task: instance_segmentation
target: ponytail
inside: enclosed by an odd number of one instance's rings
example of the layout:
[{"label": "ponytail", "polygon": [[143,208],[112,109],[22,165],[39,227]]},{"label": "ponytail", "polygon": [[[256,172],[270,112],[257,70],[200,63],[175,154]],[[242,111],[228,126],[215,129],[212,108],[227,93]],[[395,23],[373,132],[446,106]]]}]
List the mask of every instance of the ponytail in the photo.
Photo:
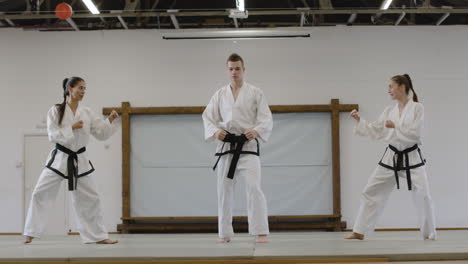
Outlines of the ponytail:
[{"label": "ponytail", "polygon": [[405,91],[407,95],[411,91],[413,95],[413,98],[412,98],[414,102],[419,102],[418,97],[413,87],[412,81],[409,75],[408,74],[404,74],[402,75],[397,75],[392,77],[391,79],[399,85],[405,85]]},{"label": "ponytail", "polygon": [[[410,77],[408,74],[403,74],[404,77],[408,80],[409,88],[412,91],[413,95],[413,101],[415,102],[419,102],[418,97],[415,91],[414,90],[411,78]],[[408,89],[407,94],[409,91]]]}]

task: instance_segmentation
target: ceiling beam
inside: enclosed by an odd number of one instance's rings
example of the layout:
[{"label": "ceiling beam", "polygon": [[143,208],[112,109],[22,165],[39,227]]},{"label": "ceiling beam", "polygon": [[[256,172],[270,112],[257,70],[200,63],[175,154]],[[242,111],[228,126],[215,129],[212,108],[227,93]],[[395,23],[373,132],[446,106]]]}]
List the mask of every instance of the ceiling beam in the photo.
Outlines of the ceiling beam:
[{"label": "ceiling beam", "polygon": [[330,0],[319,0],[319,5],[321,9],[333,9],[333,8],[332,4]]},{"label": "ceiling beam", "polygon": [[[119,15],[117,15],[117,18],[124,29],[125,28],[127,30],[129,29],[127,24],[123,18]],[[117,10],[113,10],[109,12],[113,13],[122,13],[121,11]],[[101,19],[105,19],[103,18],[101,17]]]},{"label": "ceiling beam", "polygon": [[236,28],[240,28],[239,27],[237,18],[233,17],[233,21]]},{"label": "ceiling beam", "polygon": [[176,10],[167,10],[167,12],[169,15],[171,19],[172,23],[173,24],[175,29],[180,29],[179,23],[176,17],[176,14],[180,11]]},{"label": "ceiling beam", "polygon": [[[26,4],[26,10],[23,12],[28,13],[34,12],[32,13],[38,13],[40,11],[40,7],[44,1],[45,0],[25,0]],[[31,10],[34,8],[36,10]]]},{"label": "ceiling beam", "polygon": [[126,0],[125,3],[125,5],[124,10],[128,12],[131,11],[135,11],[139,4],[140,4],[140,0]]},{"label": "ceiling beam", "polygon": [[10,19],[5,19],[5,20],[11,27],[15,27],[16,26],[14,22]]},{"label": "ceiling beam", "polygon": [[436,25],[438,26],[442,24],[450,15],[450,13],[447,13],[443,15],[437,20]]},{"label": "ceiling beam", "polygon": [[66,19],[66,20],[72,28],[76,31],[80,31],[79,28],[73,20],[72,18],[70,18]]},{"label": "ceiling beam", "polygon": [[[355,13],[356,14],[403,14],[401,13],[410,14],[468,14],[468,8],[451,9],[443,8],[428,8],[408,9],[390,9],[386,10],[374,9],[334,9],[324,10],[320,9],[302,10],[255,10],[249,11],[249,15],[253,16],[276,15],[300,15],[304,13],[307,15],[323,15],[346,14],[350,15]],[[126,17],[168,17],[172,16],[181,17],[195,17],[218,16],[228,16],[230,12],[223,10],[225,11],[184,11],[173,13],[169,12],[131,12],[109,13],[103,13],[96,15],[88,13],[80,13],[72,15],[75,18],[80,18],[119,17],[117,16]],[[56,18],[54,14],[0,14],[0,19],[25,20],[41,19]]]},{"label": "ceiling beam", "polygon": [[357,15],[358,14],[354,13],[353,14],[352,13],[348,19],[347,23],[348,25],[352,25],[355,21],[357,17]]},{"label": "ceiling beam", "polygon": [[395,25],[399,25],[403,19],[406,15],[406,13],[401,13],[399,17],[395,23]]},{"label": "ceiling beam", "polygon": [[[444,14],[437,20],[436,25],[438,26],[442,24],[450,15],[450,13],[448,12]],[[442,9],[448,10],[452,10],[454,8],[451,6],[442,6]]]}]

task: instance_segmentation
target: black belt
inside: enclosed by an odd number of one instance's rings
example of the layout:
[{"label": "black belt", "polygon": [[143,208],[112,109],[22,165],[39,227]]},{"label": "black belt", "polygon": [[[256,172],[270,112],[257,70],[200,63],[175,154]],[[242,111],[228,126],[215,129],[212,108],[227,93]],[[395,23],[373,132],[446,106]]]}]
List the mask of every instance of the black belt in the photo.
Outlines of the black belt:
[{"label": "black belt", "polygon": [[[259,143],[257,139],[255,139],[257,143],[257,152],[247,151],[242,151],[243,146],[249,139],[243,134],[238,136],[234,134],[228,133],[222,142],[224,142],[220,151],[214,155],[219,157],[218,158],[213,168],[215,170],[222,156],[229,154],[233,154],[228,174],[227,175],[228,178],[233,179],[235,171],[237,167],[237,164],[241,154],[249,154],[259,156]],[[230,143],[230,149],[223,152],[224,146],[226,142]]]},{"label": "black belt", "polygon": [[[78,157],[77,155],[82,153],[86,151],[86,147],[81,148],[75,152],[57,143],[52,155],[51,159],[46,166],[46,167],[50,169],[64,178],[68,180],[68,187],[69,191],[76,190],[77,183],[77,179],[87,175],[94,171],[94,168],[91,162],[89,162],[91,166],[91,170],[87,172],[82,174],[78,174]],[[54,161],[57,150],[67,154],[68,155],[67,164],[67,175],[65,175],[56,169],[52,168],[51,166]]]},{"label": "black belt", "polygon": [[[417,144],[411,147],[404,150],[400,151],[392,145],[389,145],[384,154],[384,156],[389,147],[394,152],[393,159],[393,167],[383,163],[382,160],[378,164],[386,168],[394,171],[396,183],[397,185],[397,189],[399,189],[399,182],[398,171],[402,171],[402,170],[406,171],[408,190],[412,190],[411,170],[425,165],[426,161],[422,157],[421,152]],[[409,166],[409,153],[417,150],[419,154],[421,161],[420,163],[413,165]]]}]

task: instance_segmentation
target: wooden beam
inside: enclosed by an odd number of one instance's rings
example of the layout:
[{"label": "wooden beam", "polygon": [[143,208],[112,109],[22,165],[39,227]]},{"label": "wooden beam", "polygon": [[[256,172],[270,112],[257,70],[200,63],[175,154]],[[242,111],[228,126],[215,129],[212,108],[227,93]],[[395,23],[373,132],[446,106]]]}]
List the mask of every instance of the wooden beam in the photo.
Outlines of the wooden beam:
[{"label": "wooden beam", "polygon": [[93,261],[89,260],[83,261],[79,260],[49,261],[21,261],[22,264],[35,264],[39,263],[44,264],[67,264],[71,263],[76,264],[288,264],[295,263],[308,264],[313,263],[317,264],[330,263],[362,263],[389,262],[388,258],[368,258],[348,257],[344,258],[336,257],[311,258],[294,256],[289,258],[283,257],[277,257],[247,258],[243,256],[241,257],[219,257],[215,258],[211,257],[207,258],[202,258],[198,257],[194,258],[154,259],[142,260],[138,259],[132,260],[112,260],[105,260]]},{"label": "wooden beam", "polygon": [[[168,223],[132,223],[126,224],[125,228],[129,231],[144,232],[159,232],[163,233],[184,232],[194,232],[201,233],[199,232],[210,233],[217,232],[218,230],[217,222],[209,223],[177,223],[172,222]],[[273,222],[269,224],[270,230],[304,230],[323,229],[332,231],[337,229],[335,221],[325,221],[315,222],[308,221],[302,222]],[[240,222],[238,221],[233,223],[234,232],[244,232],[248,231],[248,225],[247,221]],[[346,222],[339,222],[341,225],[340,229],[342,230],[346,228]],[[121,230],[123,225],[118,225],[116,230]]]},{"label": "wooden beam", "polygon": [[[189,106],[187,107],[131,107],[126,111],[130,114],[153,115],[156,114],[202,114],[205,108],[204,106]],[[273,113],[286,113],[309,112],[332,112],[333,110],[332,105],[271,105],[270,108]],[[359,106],[356,104],[343,104],[341,105],[335,106],[338,111],[343,112],[349,112],[354,109],[359,110]],[[122,108],[105,107],[103,110],[103,114],[108,115],[113,111],[111,110],[116,110],[120,114],[122,114]]]},{"label": "wooden beam", "polygon": [[[358,110],[359,110],[359,105],[357,104],[341,104],[333,106],[340,112],[350,112],[355,109]],[[337,99],[332,99],[335,100],[339,100]]]},{"label": "wooden beam", "polygon": [[330,112],[331,110],[331,106],[329,105],[274,105],[270,106],[270,108],[273,113],[289,113],[308,112]]},{"label": "wooden beam", "polygon": [[[196,217],[123,217],[120,219],[124,220],[129,221],[133,220],[138,221],[165,220],[217,220],[217,216],[200,216]],[[282,216],[269,216],[268,219],[273,221],[280,219],[311,219],[316,218],[314,219],[331,218],[337,218],[342,217],[339,215],[286,215]],[[234,216],[233,219],[236,220],[247,220],[247,216]]]}]

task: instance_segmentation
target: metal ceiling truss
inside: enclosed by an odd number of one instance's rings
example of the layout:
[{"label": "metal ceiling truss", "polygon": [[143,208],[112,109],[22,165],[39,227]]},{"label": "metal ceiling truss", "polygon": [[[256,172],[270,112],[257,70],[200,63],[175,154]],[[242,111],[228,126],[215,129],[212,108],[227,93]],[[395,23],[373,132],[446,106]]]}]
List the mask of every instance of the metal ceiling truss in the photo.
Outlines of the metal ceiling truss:
[{"label": "metal ceiling truss", "polygon": [[[322,17],[328,15],[348,15],[347,24],[353,24],[357,16],[362,15],[370,15],[378,18],[383,15],[390,14],[399,15],[393,20],[394,25],[399,25],[405,16],[418,15],[440,15],[440,18],[434,22],[438,26],[449,16],[455,14],[468,14],[468,8],[439,8],[431,7],[428,0],[424,1],[421,8],[395,8],[383,10],[381,9],[342,9],[332,8],[330,0],[320,0],[321,9],[312,9],[308,6],[306,1],[303,1],[305,7],[300,7],[295,9],[255,10],[248,10],[249,17],[254,16],[297,16],[298,20],[295,23],[297,26],[314,25],[327,25],[338,24],[330,22],[326,23],[321,19],[317,22],[315,17]],[[125,19],[135,19],[138,21],[145,21],[145,25],[150,27],[155,26],[154,23],[149,23],[149,19],[154,18],[158,19],[157,27],[170,23],[172,27],[177,29],[184,26],[197,25],[197,23],[186,21],[185,23],[178,20],[185,17],[200,18],[227,18],[227,23],[211,23],[210,26],[229,26],[229,22],[234,27],[240,27],[240,22],[237,18],[233,21],[228,18],[229,14],[229,10],[206,11],[168,10],[152,10],[158,6],[158,1],[155,2],[148,11],[137,11],[138,6],[141,4],[140,0],[126,0],[125,10],[116,10],[95,15],[88,13],[75,13],[72,18],[75,19],[92,19],[101,20],[104,24],[107,18],[114,18],[121,23],[124,28],[128,29],[129,26]],[[30,20],[56,19],[54,14],[49,13],[27,12],[12,14],[0,13],[0,20],[4,20],[3,26],[22,27],[14,21],[25,20]],[[261,21],[256,24],[273,24],[277,26],[292,26],[294,23],[281,21],[277,22],[271,22]],[[251,25],[255,26],[253,21],[242,20],[242,26],[247,27]],[[312,23],[308,23],[308,17],[311,17]],[[94,29],[102,29],[98,24]],[[160,23],[159,18],[165,19]],[[42,4],[44,0],[36,2]],[[76,31],[78,27],[74,27]]]}]

